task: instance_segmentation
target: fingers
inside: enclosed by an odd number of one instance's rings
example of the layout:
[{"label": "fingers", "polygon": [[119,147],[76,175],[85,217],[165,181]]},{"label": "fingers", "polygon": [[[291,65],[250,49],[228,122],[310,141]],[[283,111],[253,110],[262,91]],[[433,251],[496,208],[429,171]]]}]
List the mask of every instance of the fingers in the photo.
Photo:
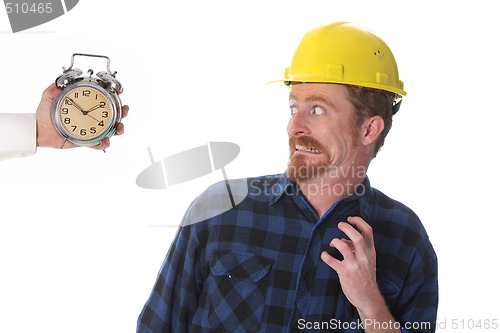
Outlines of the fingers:
[{"label": "fingers", "polygon": [[338,272],[341,268],[342,266],[341,262],[332,256],[330,255],[325,251],[321,253],[321,259],[329,266],[333,269]]},{"label": "fingers", "polygon": [[343,240],[336,238],[331,241],[330,246],[337,249],[342,255],[345,258],[343,259],[349,261],[351,260],[355,260],[355,254],[354,256],[355,251],[355,247],[353,245],[352,247],[353,242],[347,242],[347,240]]},{"label": "fingers", "polygon": [[[338,228],[344,232],[353,242],[356,247],[367,246],[365,247],[369,248],[373,246],[373,231],[370,225],[364,221],[361,217],[348,217],[348,223],[343,222],[339,223]],[[351,224],[355,225],[361,232],[361,235]]]},{"label": "fingers", "polygon": [[[116,135],[122,135],[124,132],[124,126],[122,123],[118,123],[116,129]],[[128,117],[127,116],[129,111],[129,107],[128,105],[124,105],[122,108],[122,118]]]},{"label": "fingers", "polygon": [[341,239],[340,240],[348,245],[351,251],[351,252],[355,252],[355,248],[353,242],[350,240],[343,238]]},{"label": "fingers", "polygon": [[100,144],[90,147],[90,148],[98,150],[106,149],[109,148],[110,144],[110,140],[109,137],[107,137],[102,140],[101,140]]},{"label": "fingers", "polygon": [[110,144],[110,139],[111,138],[107,137],[105,138],[101,141],[101,143],[102,147],[98,147],[102,149],[102,148],[106,149],[109,148]]},{"label": "fingers", "polygon": [[123,123],[119,123],[116,128],[116,135],[122,135],[124,132],[124,127]]},{"label": "fingers", "polygon": [[[355,254],[355,249],[352,241],[344,238],[340,239],[336,238],[331,241],[330,246],[335,248],[339,250],[343,257],[349,261],[355,259],[354,252]],[[330,255],[325,251],[321,255],[321,259],[332,268],[338,272],[338,271],[342,269],[342,261],[339,260]]]},{"label": "fingers", "polygon": [[342,222],[338,223],[338,228],[346,234],[350,239],[353,243],[355,247],[357,247],[364,246],[365,242],[364,241],[363,235],[361,235],[358,231],[353,228],[353,226],[348,223]]},{"label": "fingers", "polygon": [[124,105],[122,108],[122,118],[125,118],[128,114],[129,110],[129,106],[128,105]]},{"label": "fingers", "polygon": [[373,234],[373,230],[371,226],[360,217],[356,216],[352,216],[347,219],[349,223],[356,225],[361,232],[367,246],[370,247],[374,244]]},{"label": "fingers", "polygon": [[[343,255],[345,262],[353,262],[357,260],[365,261],[370,259],[370,253],[374,250],[373,235],[373,231],[370,225],[364,221],[361,217],[347,217],[349,223],[343,222],[338,223],[338,228],[346,234],[350,239],[341,238],[343,239],[335,238],[330,242],[330,246],[335,248]],[[342,264],[344,261],[340,261],[326,254],[320,257],[333,268],[331,264],[332,260],[336,260],[337,266]],[[355,225],[361,232],[357,231],[351,224]],[[328,262],[324,260],[328,258]]]}]

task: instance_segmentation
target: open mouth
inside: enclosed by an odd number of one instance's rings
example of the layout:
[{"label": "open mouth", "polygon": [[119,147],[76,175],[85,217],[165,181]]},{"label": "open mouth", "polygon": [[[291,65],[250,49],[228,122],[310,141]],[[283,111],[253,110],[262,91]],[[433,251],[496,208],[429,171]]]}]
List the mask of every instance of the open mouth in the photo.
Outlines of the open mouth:
[{"label": "open mouth", "polygon": [[298,151],[303,151],[311,153],[318,154],[322,153],[320,149],[313,147],[308,147],[299,145],[295,145],[295,150]]}]

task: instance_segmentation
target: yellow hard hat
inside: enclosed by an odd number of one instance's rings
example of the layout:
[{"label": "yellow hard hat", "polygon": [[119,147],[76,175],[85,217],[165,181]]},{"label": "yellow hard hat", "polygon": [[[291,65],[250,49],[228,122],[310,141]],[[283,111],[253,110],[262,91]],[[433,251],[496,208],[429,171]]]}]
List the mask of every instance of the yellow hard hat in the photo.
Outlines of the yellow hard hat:
[{"label": "yellow hard hat", "polygon": [[385,42],[373,33],[353,23],[339,22],[318,27],[308,32],[301,41],[292,59],[290,67],[285,70],[285,79],[279,81],[284,81],[287,85],[293,82],[314,82],[346,84],[382,90],[395,93],[400,97],[407,94],[403,89],[403,82],[399,80],[397,65],[394,56]]}]

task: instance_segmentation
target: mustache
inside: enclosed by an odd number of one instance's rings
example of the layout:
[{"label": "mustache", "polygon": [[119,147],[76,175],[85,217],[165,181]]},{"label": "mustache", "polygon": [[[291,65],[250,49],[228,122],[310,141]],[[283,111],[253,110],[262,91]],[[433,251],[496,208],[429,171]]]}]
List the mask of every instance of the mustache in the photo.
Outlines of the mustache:
[{"label": "mustache", "polygon": [[295,145],[299,145],[307,147],[313,147],[318,149],[322,151],[320,152],[326,153],[326,148],[319,142],[313,138],[306,136],[300,137],[290,136],[289,139],[289,147],[291,152],[295,151]]}]

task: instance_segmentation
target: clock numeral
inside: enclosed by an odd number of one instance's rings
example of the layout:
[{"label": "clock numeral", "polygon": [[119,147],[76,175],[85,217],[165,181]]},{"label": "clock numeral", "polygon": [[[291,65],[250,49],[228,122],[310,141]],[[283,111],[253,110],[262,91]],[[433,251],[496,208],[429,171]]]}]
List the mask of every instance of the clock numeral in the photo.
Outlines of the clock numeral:
[{"label": "clock numeral", "polygon": [[66,124],[70,124],[70,118],[64,118],[64,123]]},{"label": "clock numeral", "polygon": [[91,127],[90,129],[90,133],[93,134],[97,133],[96,132],[96,128],[95,127]]},{"label": "clock numeral", "polygon": [[86,129],[81,129],[80,131],[80,135],[84,136],[88,133],[86,133]]},{"label": "clock numeral", "polygon": [[108,118],[108,114],[109,115],[107,111],[103,111],[102,114],[102,118]]},{"label": "clock numeral", "polygon": [[104,108],[106,105],[106,103],[102,101],[101,103],[100,101],[100,108]]},{"label": "clock numeral", "polygon": [[84,90],[82,94],[84,97],[89,97],[91,92],[90,90]]},{"label": "clock numeral", "polygon": [[74,98],[78,98],[78,94],[79,96],[78,92],[75,92],[74,97]]},{"label": "clock numeral", "polygon": [[65,105],[73,105],[73,104],[67,97],[65,100]]},{"label": "clock numeral", "polygon": [[97,124],[100,126],[104,126],[104,122],[102,121],[101,121]]},{"label": "clock numeral", "polygon": [[76,130],[77,126],[70,126],[74,129],[72,131],[74,132]]},{"label": "clock numeral", "polygon": [[67,113],[68,115],[68,108],[62,108],[62,114],[66,115]]}]

